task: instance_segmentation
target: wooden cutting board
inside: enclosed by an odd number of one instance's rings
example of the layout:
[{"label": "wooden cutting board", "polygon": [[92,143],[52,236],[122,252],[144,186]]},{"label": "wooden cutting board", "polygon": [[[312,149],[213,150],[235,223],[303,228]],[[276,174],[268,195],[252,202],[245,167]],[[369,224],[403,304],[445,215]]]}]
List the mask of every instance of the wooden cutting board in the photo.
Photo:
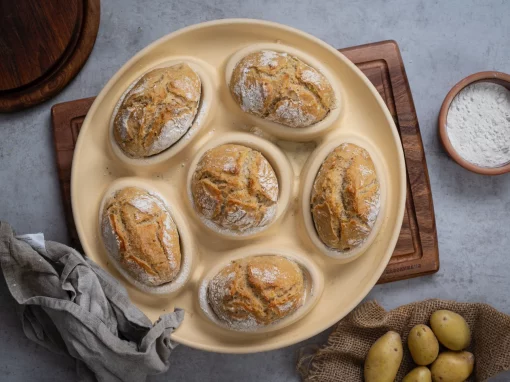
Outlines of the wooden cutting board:
[{"label": "wooden cutting board", "polygon": [[[405,213],[399,238],[393,255],[379,283],[394,281],[435,273],[439,268],[439,256],[434,212],[428,172],[417,118],[409,85],[397,43],[392,40],[339,50],[358,66],[375,86],[387,105],[394,119],[402,141],[407,169],[407,196]],[[69,231],[73,246],[81,250],[72,215],[70,191],[71,167],[75,143],[84,119],[94,99],[93,97],[54,105],[52,109],[52,117],[57,163],[61,188]]]},{"label": "wooden cutting board", "polygon": [[99,26],[100,12],[99,0],[0,0],[0,112],[8,112],[26,108],[44,101],[60,92],[79,71],[87,59],[94,45]]}]

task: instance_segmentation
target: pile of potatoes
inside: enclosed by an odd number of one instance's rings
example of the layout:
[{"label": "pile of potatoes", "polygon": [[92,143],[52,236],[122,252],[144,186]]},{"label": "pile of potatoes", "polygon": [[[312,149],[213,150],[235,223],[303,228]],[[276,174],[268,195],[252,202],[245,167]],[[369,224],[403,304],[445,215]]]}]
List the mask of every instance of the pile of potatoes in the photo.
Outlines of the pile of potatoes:
[{"label": "pile of potatoes", "polygon": [[[464,350],[469,346],[471,339],[471,334],[468,326],[463,317],[454,312],[446,310],[438,310],[431,315],[430,326],[420,324],[413,327],[408,335],[408,347],[413,360],[418,366],[405,376],[402,382],[463,382],[471,375],[474,365],[474,355]],[[366,382],[394,382],[403,357],[403,351],[401,338],[399,334],[393,331],[389,331],[375,342],[370,349],[365,360],[364,375]],[[440,353],[440,342],[447,350]]]}]

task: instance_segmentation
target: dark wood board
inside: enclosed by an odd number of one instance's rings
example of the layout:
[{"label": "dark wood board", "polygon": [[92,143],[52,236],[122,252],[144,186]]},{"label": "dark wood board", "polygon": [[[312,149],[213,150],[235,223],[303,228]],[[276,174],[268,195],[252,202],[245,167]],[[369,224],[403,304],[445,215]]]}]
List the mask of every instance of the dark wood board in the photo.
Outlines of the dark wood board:
[{"label": "dark wood board", "polygon": [[[340,51],[357,65],[376,87],[392,114],[401,137],[407,168],[407,196],[405,214],[399,238],[390,262],[378,283],[382,283],[415,277],[433,273],[439,269],[439,257],[434,212],[427,167],[416,114],[408,82],[398,46],[394,41],[385,41],[344,49]],[[94,99],[88,98],[54,105],[52,109],[52,117],[57,163],[63,199],[72,245],[77,248],[81,248],[74,224],[71,207],[70,186],[72,157],[76,140],[83,120]]]},{"label": "dark wood board", "polygon": [[375,86],[387,105],[389,110],[393,117],[401,138],[404,151],[407,174],[407,194],[405,214],[399,238],[391,259],[379,282],[389,282],[434,273],[439,270],[439,257],[437,235],[431,190],[424,150],[413,100],[404,66],[398,45],[395,41],[385,41],[339,50],[358,66]]},{"label": "dark wood board", "polygon": [[0,0],[0,74],[0,112],[11,112],[33,106],[46,100],[60,92],[78,73],[86,61],[94,45],[98,30],[100,17],[100,0],[46,0],[42,1],[26,0]]}]

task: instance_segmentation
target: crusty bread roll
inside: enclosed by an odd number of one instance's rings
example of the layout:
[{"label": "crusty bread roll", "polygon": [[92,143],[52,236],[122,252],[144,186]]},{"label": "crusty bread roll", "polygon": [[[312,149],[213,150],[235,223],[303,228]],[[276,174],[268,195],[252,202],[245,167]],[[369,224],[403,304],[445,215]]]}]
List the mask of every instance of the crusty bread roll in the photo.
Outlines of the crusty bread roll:
[{"label": "crusty bread roll", "polygon": [[274,171],[267,159],[260,152],[244,146],[235,144],[226,144],[214,148],[206,152],[200,160],[192,177],[191,191],[195,207],[199,214],[209,221],[215,223],[218,227],[235,232],[243,232],[252,228],[263,227],[270,223],[275,215],[278,196],[278,181]]},{"label": "crusty bread roll", "polygon": [[115,140],[124,153],[133,158],[144,158],[160,153],[176,143],[191,127],[196,115],[201,95],[201,79],[187,64],[182,63],[169,67],[152,70],[146,74],[127,92],[120,105],[113,121],[113,131]]},{"label": "crusty bread roll", "polygon": [[181,253],[178,230],[163,201],[156,196],[142,189],[134,187],[127,187],[118,191],[104,203],[101,220],[103,240],[109,254],[133,279],[145,285],[156,286],[171,282],[179,273],[181,265]]},{"label": "crusty bread roll", "polygon": [[318,122],[325,118],[335,104],[335,97],[333,89],[325,76],[315,69],[290,54],[266,50],[248,54],[236,66],[233,72],[230,83],[230,92],[243,111],[289,127],[300,128],[309,126]]},{"label": "crusty bread roll", "polygon": [[366,150],[354,144],[344,142],[329,154],[323,163],[314,182],[311,199],[312,214],[317,233],[324,244],[333,249],[341,251],[349,251],[361,245],[371,233],[380,209],[380,187],[373,161]]},{"label": "crusty bread roll", "polygon": [[207,295],[210,306],[221,322],[235,329],[252,329],[273,323],[295,312],[304,303],[305,289],[304,273],[296,263],[282,256],[269,255],[267,256],[253,256],[234,261],[221,270],[208,284]]}]

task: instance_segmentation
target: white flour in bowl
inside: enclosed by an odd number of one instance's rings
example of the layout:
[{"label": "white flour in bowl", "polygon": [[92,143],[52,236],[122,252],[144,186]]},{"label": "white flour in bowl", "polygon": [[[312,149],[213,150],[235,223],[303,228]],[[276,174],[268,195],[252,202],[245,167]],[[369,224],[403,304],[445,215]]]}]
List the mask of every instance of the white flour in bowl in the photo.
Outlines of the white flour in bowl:
[{"label": "white flour in bowl", "polygon": [[503,86],[488,82],[478,82],[465,87],[453,100],[448,111],[447,120],[447,131],[450,142],[457,153],[466,160],[481,167],[497,167],[510,163],[510,91]]}]

